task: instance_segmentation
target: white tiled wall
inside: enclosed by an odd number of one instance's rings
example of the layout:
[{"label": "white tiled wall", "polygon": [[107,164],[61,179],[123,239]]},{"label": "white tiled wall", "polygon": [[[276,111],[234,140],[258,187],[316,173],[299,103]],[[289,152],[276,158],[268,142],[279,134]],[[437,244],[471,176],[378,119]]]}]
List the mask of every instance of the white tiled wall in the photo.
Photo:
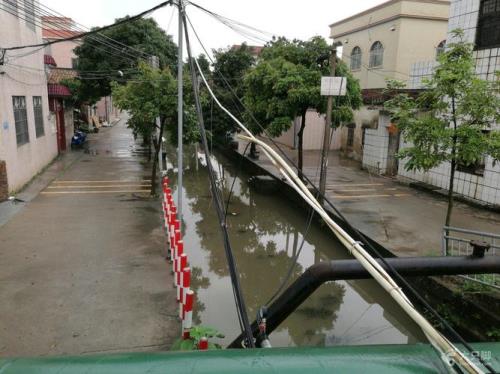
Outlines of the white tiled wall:
[{"label": "white tiled wall", "polygon": [[470,43],[474,43],[475,39],[477,21],[479,10],[479,6],[480,0],[452,0],[450,7],[450,15],[448,25],[448,44],[451,40],[451,31],[458,28],[462,29],[465,35],[465,39]]},{"label": "white tiled wall", "polygon": [[422,88],[422,80],[425,78],[430,78],[434,70],[437,65],[437,61],[421,61],[423,62],[418,62],[412,65],[410,69],[410,77],[408,85],[408,88],[413,89],[418,89]]},{"label": "white tiled wall", "polygon": [[[500,162],[494,163],[492,158],[487,157],[483,176],[476,175],[457,171],[455,175],[454,192],[485,203],[500,205]],[[450,16],[448,28],[448,43],[452,42],[451,31],[457,28],[464,29],[466,40],[471,43],[475,42],[476,27],[479,10],[479,0],[452,0],[450,10]],[[398,176],[427,183],[443,189],[449,189],[450,164],[443,164],[427,172],[409,172],[405,170],[405,160],[400,160]],[[500,70],[500,48],[475,51],[476,65],[476,73],[483,79],[493,80],[495,70]],[[422,78],[430,76],[437,62],[431,62],[422,62],[414,64],[411,69],[409,88],[421,88]],[[403,141],[400,148],[406,147]]]},{"label": "white tiled wall", "polygon": [[365,129],[365,139],[363,151],[362,167],[379,174],[385,174],[387,167],[387,160],[388,148],[389,134],[387,130],[387,126],[389,123],[389,117],[380,113],[378,127],[377,129]]}]

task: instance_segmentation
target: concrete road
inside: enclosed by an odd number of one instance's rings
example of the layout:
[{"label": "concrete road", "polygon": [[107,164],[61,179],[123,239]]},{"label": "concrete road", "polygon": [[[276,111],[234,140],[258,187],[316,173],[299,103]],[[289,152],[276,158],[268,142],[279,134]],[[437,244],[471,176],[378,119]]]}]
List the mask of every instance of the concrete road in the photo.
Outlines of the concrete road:
[{"label": "concrete road", "polygon": [[[393,179],[371,174],[361,169],[360,163],[343,157],[337,152],[330,152],[326,191],[328,197],[353,225],[385,246],[398,256],[414,256],[435,255],[441,253],[442,233],[446,215],[447,203],[445,199],[403,185]],[[462,228],[500,234],[500,214],[456,202],[452,217],[452,226]],[[304,172],[315,184],[319,186],[320,151],[304,151]],[[262,154],[258,163],[277,175],[276,169]],[[282,148],[296,164],[297,151],[282,145]],[[241,152],[245,148],[245,144],[240,144],[239,148]]]},{"label": "concrete road", "polygon": [[171,276],[162,254],[163,236],[159,201],[148,197],[150,183],[149,166],[139,145],[134,142],[130,132],[122,121],[112,128],[90,135],[88,152],[81,150],[81,156],[23,209],[0,228],[0,356],[52,355],[123,351],[164,350],[181,334]]}]

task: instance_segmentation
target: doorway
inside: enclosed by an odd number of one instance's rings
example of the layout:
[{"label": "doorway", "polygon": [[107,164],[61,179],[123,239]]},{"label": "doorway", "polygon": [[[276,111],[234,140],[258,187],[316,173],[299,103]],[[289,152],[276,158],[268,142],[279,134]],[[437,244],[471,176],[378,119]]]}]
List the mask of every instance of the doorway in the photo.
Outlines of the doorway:
[{"label": "doorway", "polygon": [[388,148],[387,159],[387,163],[386,174],[390,176],[395,176],[398,172],[398,164],[399,166],[398,160],[396,156],[399,150],[400,134],[397,130],[389,131]]}]

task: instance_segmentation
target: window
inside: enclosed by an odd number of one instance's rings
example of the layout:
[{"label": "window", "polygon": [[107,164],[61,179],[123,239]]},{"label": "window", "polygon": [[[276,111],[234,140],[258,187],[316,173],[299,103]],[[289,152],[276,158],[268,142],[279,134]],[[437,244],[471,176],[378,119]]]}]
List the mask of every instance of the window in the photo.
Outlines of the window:
[{"label": "window", "polygon": [[42,101],[42,97],[40,96],[34,96],[33,99],[33,104],[34,116],[35,124],[36,138],[40,137],[44,135],[44,123],[43,116]]},{"label": "window", "polygon": [[34,0],[24,0],[25,16],[26,26],[34,31],[35,29],[35,17]]},{"label": "window", "polygon": [[20,146],[29,142],[28,124],[26,108],[26,98],[23,96],[13,96],[13,107],[15,124],[17,145]]},{"label": "window", "polygon": [[382,66],[383,62],[383,57],[384,49],[382,43],[378,41],[377,41],[371,46],[370,53],[369,66],[370,68]]},{"label": "window", "polygon": [[359,70],[361,67],[361,60],[362,56],[361,49],[357,46],[355,47],[354,47],[351,53],[350,60],[350,66],[351,70]]},{"label": "window", "polygon": [[436,59],[438,59],[441,54],[445,51],[446,44],[446,40],[444,40],[440,42],[436,48]]},{"label": "window", "polygon": [[5,4],[4,6],[4,10],[9,13],[17,16],[17,8],[18,10],[17,0],[3,0]]},{"label": "window", "polygon": [[482,0],[481,3],[476,33],[476,45],[477,49],[488,49],[500,46],[500,0]]}]

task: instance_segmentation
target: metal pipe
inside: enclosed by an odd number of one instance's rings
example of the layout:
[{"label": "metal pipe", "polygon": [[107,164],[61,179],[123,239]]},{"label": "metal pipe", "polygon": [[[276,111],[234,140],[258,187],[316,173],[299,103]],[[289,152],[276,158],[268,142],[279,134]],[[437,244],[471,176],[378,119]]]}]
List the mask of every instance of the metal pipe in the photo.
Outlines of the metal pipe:
[{"label": "metal pipe", "polygon": [[[370,275],[357,260],[336,260],[312,265],[267,308],[267,333],[269,334],[276,328],[294,311],[321,285],[329,281],[360,279],[370,279]],[[482,258],[473,258],[469,256],[445,257],[426,257],[386,258],[385,261],[391,265],[401,276],[430,276],[447,275],[500,273],[500,256],[486,256]],[[228,348],[240,348],[244,337],[241,333],[233,342],[229,344]],[[251,326],[254,337],[258,336],[259,331],[258,324],[254,321]],[[390,270],[378,258],[377,262],[390,274]]]}]

